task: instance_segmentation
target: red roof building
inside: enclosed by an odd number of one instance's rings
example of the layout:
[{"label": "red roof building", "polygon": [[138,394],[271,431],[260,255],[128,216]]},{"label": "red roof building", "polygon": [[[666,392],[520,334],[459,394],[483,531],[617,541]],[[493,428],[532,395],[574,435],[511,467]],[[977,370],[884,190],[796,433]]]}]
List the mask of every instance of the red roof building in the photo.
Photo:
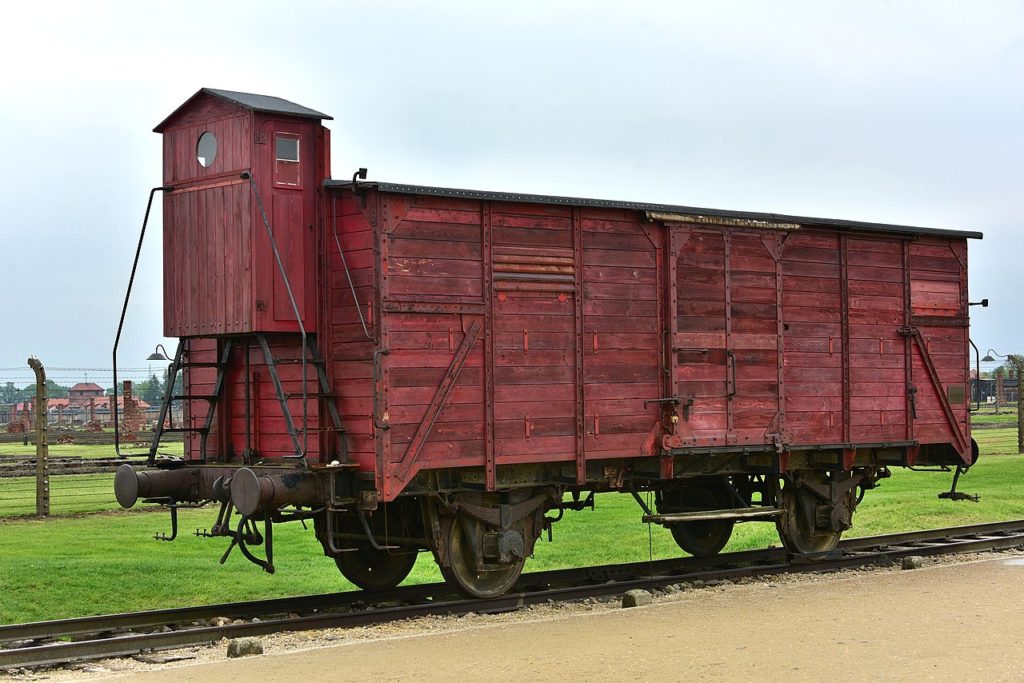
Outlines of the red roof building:
[{"label": "red roof building", "polygon": [[104,396],[104,389],[95,383],[79,383],[69,388],[68,398],[70,405],[81,406],[88,406],[90,398],[99,399]]}]

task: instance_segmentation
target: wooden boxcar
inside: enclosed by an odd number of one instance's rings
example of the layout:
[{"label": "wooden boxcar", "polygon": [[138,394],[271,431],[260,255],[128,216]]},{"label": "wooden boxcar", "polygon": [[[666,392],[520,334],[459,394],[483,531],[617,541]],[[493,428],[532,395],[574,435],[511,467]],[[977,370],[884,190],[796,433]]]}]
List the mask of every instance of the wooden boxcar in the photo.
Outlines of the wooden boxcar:
[{"label": "wooden boxcar", "polygon": [[[277,98],[202,89],[156,129],[164,135],[165,334],[182,339],[171,370],[184,377],[184,390],[165,399],[184,403],[185,423],[160,426],[150,455],[160,472],[120,471],[116,487],[120,502],[221,502],[213,532],[250,546],[260,538],[253,524],[312,517],[318,539],[345,576],[366,589],[389,588],[404,579],[420,549],[432,550],[447,579],[470,595],[495,595],[512,587],[552,511],[583,508],[600,491],[631,492],[644,509],[643,520],[666,525],[684,550],[702,556],[720,551],[737,521],[775,521],[786,548],[801,553],[829,550],[848,527],[859,497],[897,466],[970,466],[977,456],[968,419],[967,239],[981,234],[850,221],[574,198],[525,195],[330,179],[327,116]],[[159,458],[159,438],[170,429],[186,432],[186,458]],[[653,491],[653,510],[640,494]]]}]

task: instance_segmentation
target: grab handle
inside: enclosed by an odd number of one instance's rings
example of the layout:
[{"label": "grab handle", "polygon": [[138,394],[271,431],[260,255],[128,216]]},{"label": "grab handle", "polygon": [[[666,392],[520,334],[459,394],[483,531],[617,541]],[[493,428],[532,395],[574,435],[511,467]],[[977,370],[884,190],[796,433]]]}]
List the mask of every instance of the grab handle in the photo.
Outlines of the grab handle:
[{"label": "grab handle", "polygon": [[373,385],[373,423],[376,428],[384,430],[390,429],[390,425],[387,417],[381,418],[379,405],[382,392],[382,374],[380,358],[390,353],[389,349],[379,349],[373,352],[372,363]]},{"label": "grab handle", "polygon": [[735,396],[737,392],[736,367],[736,358],[734,352],[726,349],[728,370],[731,378],[727,378],[727,399],[732,400]]}]

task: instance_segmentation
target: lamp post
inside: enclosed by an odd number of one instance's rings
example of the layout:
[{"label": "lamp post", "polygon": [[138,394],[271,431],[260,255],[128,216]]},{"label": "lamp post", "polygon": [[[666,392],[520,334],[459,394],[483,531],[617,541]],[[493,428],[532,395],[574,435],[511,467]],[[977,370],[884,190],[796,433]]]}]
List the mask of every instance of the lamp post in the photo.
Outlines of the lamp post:
[{"label": "lamp post", "polygon": [[1002,355],[990,348],[982,361],[989,362],[996,361],[992,354],[1001,358],[1005,358],[1015,367],[1017,383],[1017,420],[1018,442],[1018,453],[1024,453],[1024,410],[1022,410],[1021,390],[1022,376],[1024,373],[1024,356],[1013,354]]},{"label": "lamp post", "polygon": [[161,344],[157,344],[153,353],[148,356],[146,360],[155,361],[171,361],[172,359],[167,353],[165,348]]},{"label": "lamp post", "polygon": [[[147,360],[154,361],[162,361],[171,362],[167,369],[165,375],[164,400],[167,404],[167,410],[173,413],[173,408],[170,401],[167,400],[173,391],[173,382],[174,366],[173,359],[167,354],[166,350],[162,345],[158,343],[155,348],[154,352],[147,357]],[[173,426],[174,417],[172,413],[170,417]],[[163,409],[161,409],[161,419],[163,416]],[[157,430],[161,427],[158,423]]]}]

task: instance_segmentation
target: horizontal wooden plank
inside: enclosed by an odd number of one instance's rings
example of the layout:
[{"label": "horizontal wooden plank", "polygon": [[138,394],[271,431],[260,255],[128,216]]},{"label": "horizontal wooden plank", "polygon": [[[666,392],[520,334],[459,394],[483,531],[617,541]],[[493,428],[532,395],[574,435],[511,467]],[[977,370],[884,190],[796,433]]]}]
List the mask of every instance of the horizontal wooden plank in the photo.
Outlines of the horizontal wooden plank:
[{"label": "horizontal wooden plank", "polygon": [[[436,387],[440,382],[445,368],[400,367],[390,369],[391,386],[401,387],[432,386]],[[464,367],[459,376],[459,383],[465,385],[476,385],[482,383],[482,367]]]},{"label": "horizontal wooden plank", "polygon": [[509,227],[532,228],[568,231],[571,227],[571,217],[566,215],[557,216],[547,215],[529,215],[505,214],[492,211],[491,225],[495,227]]},{"label": "horizontal wooden plank", "polygon": [[553,230],[541,228],[502,227],[497,226],[492,229],[492,240],[495,245],[508,245],[558,247],[571,247],[573,243],[573,236],[570,230]]},{"label": "horizontal wooden plank", "polygon": [[477,261],[481,261],[482,246],[479,240],[474,242],[463,241],[455,242],[444,240],[433,240],[401,238],[392,241],[389,245],[389,256],[394,257],[431,258],[440,258]]},{"label": "horizontal wooden plank", "polygon": [[482,239],[482,230],[479,224],[469,224],[438,222],[426,222],[414,221],[405,219],[388,235],[391,250],[404,241],[440,241],[454,243],[479,243]]},{"label": "horizontal wooden plank", "polygon": [[587,382],[584,386],[584,395],[588,406],[592,401],[607,400],[624,400],[658,398],[662,395],[660,383],[653,381],[645,383],[641,382],[631,383],[597,383]]},{"label": "horizontal wooden plank", "polygon": [[652,268],[656,267],[656,254],[654,250],[646,251],[622,251],[585,243],[583,251],[583,261],[585,266],[608,266],[631,267]]},{"label": "horizontal wooden plank", "polygon": [[481,279],[483,275],[483,267],[482,262],[453,259],[417,257],[395,257],[387,260],[387,272],[392,276],[408,275],[426,277],[453,277],[469,279]]},{"label": "horizontal wooden plank", "polygon": [[861,266],[852,266],[848,268],[848,278],[850,281],[859,280],[865,280],[878,282],[901,283],[904,281],[904,275],[902,269]]},{"label": "horizontal wooden plank", "polygon": [[583,243],[588,248],[594,248],[627,251],[649,252],[653,257],[656,249],[646,235],[638,234],[591,232],[584,230],[583,235]]},{"label": "horizontal wooden plank", "polygon": [[495,367],[569,367],[574,363],[575,353],[569,349],[554,349],[550,350],[534,349],[527,351],[504,349],[496,353],[494,357]]},{"label": "horizontal wooden plank", "polygon": [[[810,291],[833,292],[838,293],[840,270],[838,265],[795,262],[788,262],[784,261],[781,266],[784,277],[784,291]],[[796,281],[794,286],[790,287],[791,278]]]},{"label": "horizontal wooden plank", "polygon": [[388,278],[386,291],[387,295],[434,295],[439,297],[456,296],[478,298],[482,297],[482,278],[463,278],[432,276],[422,277],[415,277],[407,275],[397,275]]},{"label": "horizontal wooden plank", "polygon": [[499,384],[495,386],[495,401],[508,403],[546,401],[575,401],[576,394],[574,384],[570,383],[563,384],[529,385],[507,384],[503,385]]},{"label": "horizontal wooden plank", "polygon": [[544,350],[575,349],[575,332],[536,332],[527,327],[520,331],[505,331],[495,332],[493,336],[495,350],[502,350],[532,350]]},{"label": "horizontal wooden plank", "polygon": [[605,266],[588,265],[583,268],[583,280],[588,283],[600,282],[613,283],[631,283],[657,286],[656,277],[656,269],[652,267],[648,268],[635,267]]},{"label": "horizontal wooden plank", "polygon": [[528,418],[540,418],[563,417],[575,418],[576,410],[576,401],[556,401],[548,400],[546,394],[543,390],[537,389],[528,400],[523,400],[510,402],[496,401],[494,410],[496,419],[508,420],[512,419],[521,420]]},{"label": "horizontal wooden plank", "polygon": [[606,366],[588,367],[587,372],[587,381],[600,382],[624,383],[633,382],[647,382],[656,381],[660,376],[660,370],[657,363],[649,365],[619,366]]},{"label": "horizontal wooden plank", "polygon": [[652,300],[639,301],[635,300],[630,301],[612,300],[584,300],[583,309],[584,315],[607,316],[652,317],[657,317],[657,302]]},{"label": "horizontal wooden plank", "polygon": [[[432,386],[415,386],[391,387],[388,393],[388,402],[390,406],[415,405],[426,406],[435,396],[439,383]],[[460,382],[450,390],[447,404],[477,404],[482,405],[484,398],[483,385],[471,385]]]},{"label": "horizontal wooden plank", "polygon": [[561,367],[546,366],[542,367],[512,367],[496,366],[494,370],[494,380],[496,384],[512,384],[542,386],[552,384],[565,384],[574,382],[574,368],[565,366]]},{"label": "horizontal wooden plank", "polygon": [[587,282],[584,287],[585,297],[591,300],[608,299],[638,301],[658,301],[658,291],[654,284],[631,284],[618,282],[614,283],[607,283]]},{"label": "horizontal wooden plank", "polygon": [[413,206],[408,209],[403,218],[407,221],[422,223],[437,223],[479,225],[481,221],[481,212],[477,207],[453,208],[429,207]]},{"label": "horizontal wooden plank", "polygon": [[962,268],[959,261],[955,258],[942,258],[934,256],[929,256],[915,255],[911,253],[910,262],[912,272],[917,271],[928,271],[946,273],[960,273]]}]

